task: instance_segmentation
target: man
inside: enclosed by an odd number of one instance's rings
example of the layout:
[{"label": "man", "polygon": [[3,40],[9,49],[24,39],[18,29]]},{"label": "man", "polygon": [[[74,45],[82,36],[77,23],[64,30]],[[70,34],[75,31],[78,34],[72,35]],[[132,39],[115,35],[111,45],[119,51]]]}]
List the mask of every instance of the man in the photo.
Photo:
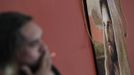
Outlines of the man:
[{"label": "man", "polygon": [[60,75],[58,71],[51,63],[51,57],[48,51],[47,47],[42,40],[43,33],[41,29],[36,23],[32,21],[32,17],[30,16],[25,15],[20,13],[14,12],[6,12],[4,13],[0,13],[0,75]]}]

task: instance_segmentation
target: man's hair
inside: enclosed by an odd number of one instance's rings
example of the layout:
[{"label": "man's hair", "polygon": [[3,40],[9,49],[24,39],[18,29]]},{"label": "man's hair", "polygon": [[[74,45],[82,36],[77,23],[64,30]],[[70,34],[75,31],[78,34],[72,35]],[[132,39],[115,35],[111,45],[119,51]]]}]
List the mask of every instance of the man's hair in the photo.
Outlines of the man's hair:
[{"label": "man's hair", "polygon": [[27,15],[21,14],[23,13],[13,12],[2,12],[4,13],[0,13],[0,65],[3,63],[8,62],[14,55],[16,51],[16,44],[17,40],[15,39],[17,39],[17,35],[16,35],[20,28],[26,24],[28,22],[32,20],[32,17]]}]

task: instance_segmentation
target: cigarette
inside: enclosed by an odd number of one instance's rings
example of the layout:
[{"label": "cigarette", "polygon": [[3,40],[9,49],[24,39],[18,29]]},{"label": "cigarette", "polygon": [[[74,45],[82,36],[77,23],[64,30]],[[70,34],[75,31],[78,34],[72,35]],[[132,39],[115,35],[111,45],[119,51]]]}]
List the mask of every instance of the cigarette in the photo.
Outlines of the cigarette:
[{"label": "cigarette", "polygon": [[51,55],[52,58],[56,57],[56,53],[54,52],[52,52]]}]

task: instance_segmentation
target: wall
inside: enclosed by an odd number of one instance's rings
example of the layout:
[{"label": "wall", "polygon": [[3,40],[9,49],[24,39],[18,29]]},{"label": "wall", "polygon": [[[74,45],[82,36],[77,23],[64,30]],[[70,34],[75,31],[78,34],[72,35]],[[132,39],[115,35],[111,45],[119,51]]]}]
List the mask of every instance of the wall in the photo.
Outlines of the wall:
[{"label": "wall", "polygon": [[122,8],[123,8],[123,12],[125,16],[127,23],[126,27],[128,35],[127,36],[127,46],[128,50],[127,48],[128,57],[131,69],[132,75],[134,75],[134,57],[133,59],[134,53],[134,49],[133,51],[134,47],[134,8],[133,10],[134,4],[134,0],[121,0]]},{"label": "wall", "polygon": [[83,1],[79,0],[0,0],[0,12],[5,11],[17,11],[32,15],[35,19],[36,22],[41,26],[45,33],[45,37],[44,39],[48,45],[51,52],[56,52],[56,57],[52,59],[56,65],[63,75],[95,75],[95,69],[93,59],[92,48],[91,50],[90,42],[87,36],[86,29],[85,31],[83,16],[81,2]]},{"label": "wall", "polygon": [[[89,41],[87,37],[87,34],[85,30],[83,18],[81,3],[81,0],[35,0],[0,0],[0,12],[5,11],[10,11],[8,10],[23,12],[31,15],[34,17],[36,22],[40,24],[43,29],[45,33],[45,38],[44,38],[49,47],[49,48],[52,52],[56,52],[57,55],[53,60],[56,65],[60,70],[62,74],[63,75],[95,75],[95,70],[94,65],[92,52]],[[133,15],[134,11],[133,7],[134,5],[134,1],[132,0],[121,0],[122,5],[123,9],[127,22],[127,30],[128,34],[127,45],[128,49],[127,51],[130,64],[132,73],[132,75],[134,75],[134,62],[133,58],[134,48],[134,43],[133,39],[134,37],[133,33],[134,23],[134,19]]]}]

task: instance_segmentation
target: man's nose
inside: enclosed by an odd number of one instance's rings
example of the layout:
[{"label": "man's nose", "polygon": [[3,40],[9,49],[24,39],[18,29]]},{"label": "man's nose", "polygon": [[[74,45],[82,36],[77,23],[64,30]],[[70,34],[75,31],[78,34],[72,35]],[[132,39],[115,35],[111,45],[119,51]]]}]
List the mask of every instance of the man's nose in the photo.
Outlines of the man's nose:
[{"label": "man's nose", "polygon": [[40,51],[44,53],[48,50],[48,46],[46,44],[42,44],[40,50]]}]

